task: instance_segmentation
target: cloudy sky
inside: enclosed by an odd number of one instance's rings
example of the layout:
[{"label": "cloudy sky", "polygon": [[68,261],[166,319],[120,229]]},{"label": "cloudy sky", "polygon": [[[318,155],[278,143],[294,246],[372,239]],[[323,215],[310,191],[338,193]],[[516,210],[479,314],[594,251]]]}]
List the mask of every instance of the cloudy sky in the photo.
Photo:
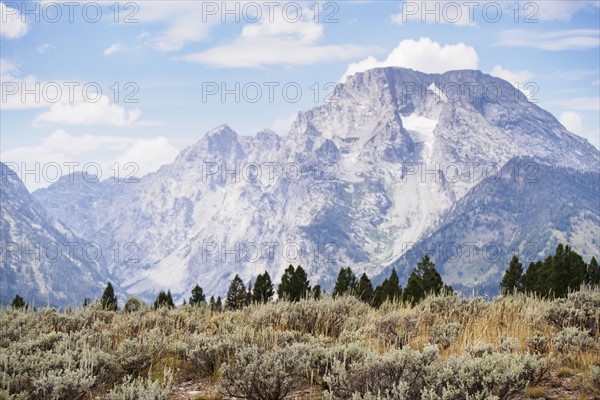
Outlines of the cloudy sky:
[{"label": "cloudy sky", "polygon": [[106,179],[117,164],[123,175],[133,171],[123,165],[134,162],[137,174],[148,173],[173,160],[180,149],[201,139],[206,131],[225,122],[240,134],[249,135],[266,128],[285,134],[296,112],[325,102],[334,85],[350,74],[379,66],[402,66],[433,73],[456,69],[478,69],[517,84],[538,104],[552,113],[569,129],[600,148],[600,50],[599,1],[403,1],[227,1],[50,2],[7,1],[0,2],[0,63],[1,91],[0,159],[5,162],[28,163],[43,179],[26,179],[29,189],[47,185],[56,171],[40,173],[45,164],[59,165],[66,174],[70,165],[96,163]]}]

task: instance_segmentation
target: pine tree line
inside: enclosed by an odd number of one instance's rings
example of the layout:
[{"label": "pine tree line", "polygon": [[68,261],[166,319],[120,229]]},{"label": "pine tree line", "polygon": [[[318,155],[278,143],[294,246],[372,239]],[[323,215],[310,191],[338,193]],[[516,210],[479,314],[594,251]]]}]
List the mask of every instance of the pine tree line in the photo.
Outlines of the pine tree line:
[{"label": "pine tree line", "polygon": [[543,261],[531,262],[525,272],[517,254],[513,256],[500,284],[500,291],[504,294],[511,294],[519,292],[536,294],[545,297],[566,297],[569,292],[578,290],[583,284],[600,285],[600,269],[596,258],[592,257],[590,263],[586,264],[581,256],[569,246],[558,243],[554,255],[550,255]]},{"label": "pine tree line", "polygon": [[[564,297],[571,291],[577,291],[583,284],[600,286],[600,268],[595,257],[586,265],[583,258],[568,245],[558,244],[554,254],[541,261],[532,262],[525,271],[517,255],[513,256],[499,286],[501,294],[531,293],[545,297]],[[365,272],[358,279],[350,267],[340,269],[332,295],[334,298],[342,296],[353,296],[377,308],[384,303],[402,301],[407,303],[416,304],[430,294],[451,293],[453,289],[444,283],[429,256],[425,255],[417,264],[409,277],[405,289],[401,287],[396,270],[392,269],[390,276],[375,288]],[[226,298],[211,296],[207,306],[213,311],[236,310],[252,304],[262,304],[270,302],[275,294],[275,287],[267,271],[256,277],[253,288],[250,282],[246,287],[239,275],[235,275],[229,287]],[[277,295],[280,300],[295,302],[305,299],[319,299],[321,295],[321,285],[311,286],[305,270],[300,266],[289,265],[285,271],[277,288]],[[101,307],[108,311],[118,311],[118,302],[112,285],[109,281],[100,300]],[[202,288],[196,284],[188,301],[184,300],[183,305],[196,306],[207,305],[206,297]],[[166,292],[161,291],[153,304],[154,308],[166,307],[174,308],[175,306],[170,290]],[[127,312],[139,309],[143,306],[143,302],[135,298],[129,298],[123,308]],[[25,300],[17,294],[11,303],[11,307],[17,309],[28,309]],[[92,301],[87,297],[82,304],[87,307]]]},{"label": "pine tree line", "polygon": [[428,255],[425,255],[410,275],[405,289],[403,290],[399,282],[399,278],[395,269],[392,269],[390,276],[374,289],[372,284],[366,273],[363,273],[358,281],[355,276],[350,267],[341,269],[339,273],[333,293],[334,298],[339,296],[348,295],[357,297],[362,301],[377,307],[381,306],[384,302],[395,302],[402,301],[414,304],[420,301],[428,295],[433,294],[437,295],[443,292],[451,292],[452,288],[444,284],[440,275],[435,268],[435,264],[430,259]]},{"label": "pine tree line", "polygon": [[[402,300],[416,302],[425,297],[428,292],[439,293],[444,285],[441,279],[429,257],[425,256],[411,276],[403,297],[403,293],[396,270],[392,270],[390,277],[374,289],[371,281],[364,272],[358,281],[350,267],[341,269],[333,292],[333,297],[352,295],[367,303],[377,307],[387,301],[397,301]],[[246,287],[239,275],[235,275],[229,287],[224,303],[220,297],[211,296],[208,305],[212,311],[237,310],[252,304],[263,304],[271,301],[275,293],[274,285],[269,274],[265,271],[256,278],[253,289],[250,283]],[[289,265],[285,271],[277,288],[277,295],[280,300],[295,302],[305,299],[319,299],[321,295],[321,289],[320,285],[311,286],[305,270],[300,266]],[[118,302],[112,285],[109,281],[102,295],[100,302],[102,308],[108,311],[118,311]],[[188,301],[184,300],[183,305],[196,306],[206,305],[206,298],[202,288],[196,284]],[[167,292],[160,291],[152,306],[156,309],[163,307],[176,308],[171,293],[169,289]],[[129,298],[126,303],[124,308],[127,313],[139,309],[143,306],[143,302],[135,298]],[[18,294],[12,304],[15,309],[25,307],[23,300]],[[92,302],[87,297],[84,301],[84,308]]]}]

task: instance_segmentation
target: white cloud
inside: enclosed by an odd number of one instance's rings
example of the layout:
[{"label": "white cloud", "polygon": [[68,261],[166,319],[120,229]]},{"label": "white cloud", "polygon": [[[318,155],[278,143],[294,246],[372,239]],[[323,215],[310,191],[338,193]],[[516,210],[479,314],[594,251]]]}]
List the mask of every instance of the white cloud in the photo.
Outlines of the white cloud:
[{"label": "white cloud", "polygon": [[290,116],[281,118],[277,118],[272,124],[271,129],[278,134],[283,135],[288,134],[294,121],[298,118],[298,112],[293,112]]},{"label": "white cloud", "polygon": [[209,1],[147,1],[138,3],[139,11],[135,16],[141,24],[155,23],[164,25],[162,30],[155,34],[146,35],[143,39],[147,46],[157,51],[170,52],[179,50],[187,44],[207,39],[213,26],[221,20],[221,14],[212,15],[209,3],[218,7],[220,3]]},{"label": "white cloud", "polygon": [[47,43],[44,43],[36,47],[36,51],[41,54],[45,54],[46,50],[53,48],[55,48],[56,47]]},{"label": "white cloud", "polygon": [[111,104],[107,96],[103,95],[95,102],[81,100],[73,103],[59,102],[50,106],[50,110],[41,114],[35,118],[34,125],[39,126],[47,124],[80,125],[105,125],[121,127],[136,126],[147,126],[157,123],[149,121],[142,121],[139,119],[142,114],[140,110],[136,108],[129,110],[115,104]]},{"label": "white cloud", "polygon": [[126,51],[126,47],[121,44],[121,42],[116,42],[111,45],[111,46],[104,50],[103,55],[107,56],[111,55],[115,53],[122,52]]},{"label": "white cloud", "polygon": [[[600,7],[600,3],[596,0],[551,0],[553,1],[544,0],[536,2],[540,10],[534,15],[539,18],[540,21],[549,21],[553,20],[566,21],[570,21],[573,15],[583,10],[593,10]],[[528,11],[532,12],[535,10],[530,8]]]},{"label": "white cloud", "polygon": [[565,108],[583,111],[600,111],[600,97],[577,97],[579,98],[574,98],[566,100],[560,102]]},{"label": "white cloud", "polygon": [[277,64],[290,65],[305,65],[320,62],[340,60],[348,60],[365,55],[370,49],[363,46],[348,44],[322,45],[317,43],[324,35],[324,27],[307,16],[310,14],[306,11],[298,22],[289,22],[283,19],[282,14],[276,13],[272,23],[268,18],[260,19],[257,23],[245,25],[239,36],[229,43],[211,48],[204,51],[183,56],[183,60],[219,67],[230,68],[251,68]]},{"label": "white cloud", "polygon": [[525,47],[551,51],[574,50],[583,50],[592,49],[600,47],[600,30],[596,29],[579,29],[556,31],[534,31],[528,30],[514,29],[504,31],[499,33],[499,40],[493,43],[498,46]]},{"label": "white cloud", "polygon": [[527,90],[528,86],[526,84],[531,82],[530,80],[535,75],[531,72],[526,70],[520,71],[511,71],[502,67],[502,66],[498,65],[493,68],[489,75],[503,79],[507,81],[520,90],[529,98],[531,98],[534,89]]},{"label": "white cloud", "polygon": [[571,132],[578,134],[582,134],[583,122],[582,117],[578,113],[571,111],[565,111],[560,115],[559,119],[560,123],[564,126]]},{"label": "white cloud", "polygon": [[583,69],[574,69],[570,70],[558,70],[552,73],[550,76],[553,79],[558,79],[562,81],[577,81],[589,76],[598,76],[598,70],[594,69],[585,70]]},{"label": "white cloud", "polygon": [[4,5],[4,3],[0,2],[0,38],[17,39],[25,35],[28,31],[28,27],[18,9]]},{"label": "white cloud", "polygon": [[[141,24],[154,24],[163,25],[163,29],[156,33],[146,33],[138,39],[143,40],[144,45],[157,51],[166,52],[178,51],[188,44],[208,39],[214,26],[226,23],[248,23],[248,30],[251,31],[266,21],[281,19],[284,13],[281,2],[257,2],[250,0],[237,0],[228,2],[202,1],[157,1],[139,2],[139,11],[135,16]],[[313,16],[315,12],[304,9],[302,15]],[[299,24],[293,22],[288,24],[294,26]],[[259,32],[260,36],[264,36],[263,32]]]},{"label": "white cloud", "polygon": [[[100,2],[104,13],[111,18],[115,15],[114,4],[119,5],[119,20],[126,24],[146,25],[153,24],[152,34],[148,33],[137,39],[143,39],[144,46],[160,52],[170,52],[179,50],[187,44],[207,39],[213,26],[221,21],[221,12],[212,13],[212,7],[224,7],[221,2],[216,2],[212,0],[183,1],[179,0],[171,1],[145,1],[116,3]],[[81,7],[87,3],[98,4],[98,2],[84,0],[80,3],[80,8],[75,11],[80,11]],[[42,0],[42,5],[55,3],[55,0]],[[247,3],[251,0],[236,0],[235,3]],[[230,15],[231,20],[235,19]]]},{"label": "white cloud", "polygon": [[[584,124],[584,118],[581,113],[570,111],[565,111],[560,114],[559,122],[569,131],[588,140],[593,145],[597,148],[600,148],[600,130],[597,128],[588,127],[587,130]],[[596,117],[599,114],[595,113]]]},{"label": "white cloud", "polygon": [[366,51],[364,47],[355,45],[302,46],[297,43],[289,43],[276,40],[271,42],[265,41],[261,43],[261,47],[249,47],[244,43],[239,41],[230,45],[216,47],[200,53],[195,53],[182,57],[183,60],[224,68],[252,68],[275,64],[294,65],[307,65],[327,61],[345,60],[363,55]]},{"label": "white cloud", "polygon": [[48,124],[77,125],[101,125],[121,127],[140,127],[162,125],[156,121],[140,120],[141,110],[137,108],[127,110],[122,106],[112,103],[106,95],[99,96],[96,101],[96,95],[89,91],[84,94],[83,85],[69,86],[66,81],[48,82],[41,82],[33,75],[22,77],[16,65],[5,59],[0,58],[0,79],[2,83],[0,90],[1,108],[7,110],[47,108],[47,110],[36,117],[33,122],[34,126],[42,126]]},{"label": "white cloud", "polygon": [[17,68],[14,64],[7,60],[3,58],[0,58],[0,77],[1,75],[3,82],[5,77],[8,78],[12,77],[13,74],[18,72]]},{"label": "white cloud", "polygon": [[389,54],[385,60],[379,61],[371,56],[357,63],[350,64],[342,78],[342,82],[348,76],[359,72],[363,72],[369,69],[394,66],[408,68],[427,73],[442,73],[450,70],[471,69],[478,69],[478,55],[474,48],[463,43],[442,46],[437,42],[432,41],[430,38],[422,38],[417,41],[410,39],[401,41],[397,47]]},{"label": "white cloud", "polygon": [[[431,23],[454,24],[458,26],[474,26],[476,18],[475,11],[478,9],[468,2],[460,2],[449,0],[438,1],[416,2],[414,1],[401,3],[401,12],[391,15],[391,21],[396,24],[403,24],[412,21],[419,21],[425,23]],[[427,13],[429,10],[434,12]]]},{"label": "white cloud", "polygon": [[[57,180],[53,176],[45,175],[43,171],[45,166],[58,164],[61,175],[69,173],[69,166],[65,163],[73,162],[80,163],[73,169],[80,170],[87,164],[91,167],[88,172],[93,173],[100,172],[101,179],[115,178],[116,173],[116,163],[120,163],[118,176],[122,178],[128,177],[135,169],[135,175],[139,177],[155,171],[162,165],[172,162],[180,151],[167,139],[163,137],[156,137],[134,138],[121,136],[72,135],[62,130],[56,130],[36,145],[15,148],[2,152],[0,156],[3,162],[16,163],[19,168],[25,166],[30,171],[38,171],[37,177],[31,175],[22,177],[26,186],[30,191],[47,186]],[[133,163],[129,168],[125,168],[125,163]],[[49,169],[54,174],[57,168]]]},{"label": "white cloud", "polygon": [[[126,53],[139,55],[144,49],[152,47],[146,43],[146,44],[125,45],[119,41],[114,43],[108,47],[103,51],[103,56],[108,56],[119,53]],[[150,35],[144,32],[136,37],[139,39],[149,38]]]},{"label": "white cloud", "polygon": [[[49,104],[42,95],[35,96],[31,94],[25,95],[25,91],[35,89],[38,85],[41,89],[45,83],[39,81],[34,75],[22,76],[17,66],[6,59],[0,58],[0,81],[3,83],[0,86],[0,103],[3,110],[40,108],[47,107]],[[39,89],[38,93],[42,92]]]},{"label": "white cloud", "polygon": [[505,69],[501,66],[497,64],[490,73],[490,75],[503,79],[513,84],[517,83],[521,84],[526,82],[534,76],[531,72],[526,70],[520,71],[512,71]]},{"label": "white cloud", "polygon": [[[501,10],[500,20],[512,21],[516,19],[520,22],[527,22],[551,21],[555,20],[568,22],[576,14],[582,11],[594,11],[600,7],[600,3],[596,0],[543,0],[518,3],[511,1],[504,1],[482,0],[475,2],[446,0],[425,1],[403,1],[400,6],[401,11],[391,16],[391,21],[396,24],[401,24],[412,22],[452,24],[458,26],[474,26],[479,23],[483,25],[495,23],[497,9]],[[494,8],[488,9],[491,5]]]},{"label": "white cloud", "polygon": [[142,174],[156,171],[162,165],[172,162],[179,153],[179,150],[172,145],[165,137],[155,137],[157,138],[140,139],[133,142],[126,151],[115,158],[115,161],[122,165],[129,163],[134,163],[139,166]]}]

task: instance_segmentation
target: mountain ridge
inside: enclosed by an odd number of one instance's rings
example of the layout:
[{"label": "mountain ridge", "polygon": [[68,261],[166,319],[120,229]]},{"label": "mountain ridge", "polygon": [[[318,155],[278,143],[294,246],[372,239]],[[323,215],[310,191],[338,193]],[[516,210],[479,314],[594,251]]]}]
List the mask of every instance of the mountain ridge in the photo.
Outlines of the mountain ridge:
[{"label": "mountain ridge", "polygon": [[[84,212],[68,213],[53,206],[50,198],[61,199],[67,194],[54,185],[33,194],[41,203],[48,204],[50,213],[87,239],[92,238],[103,246],[134,241],[141,257],[137,266],[109,265],[106,271],[130,293],[149,298],[161,289],[170,288],[179,302],[198,281],[208,293],[223,294],[231,278],[237,273],[247,282],[266,269],[276,281],[288,264],[303,263],[311,279],[329,288],[340,267],[350,265],[360,273],[379,274],[407,251],[406,243],[416,243],[444,218],[445,212],[480,183],[481,176],[493,174],[515,157],[530,156],[559,167],[583,171],[598,171],[600,153],[591,144],[567,131],[551,114],[528,102],[526,96],[507,82],[476,71],[453,71],[442,74],[427,74],[399,68],[382,68],[355,75],[336,87],[330,103],[299,113],[287,136],[280,137],[264,130],[252,136],[241,136],[225,124],[215,128],[181,152],[174,162],[132,184],[121,185],[117,194],[103,188],[111,200],[91,210],[93,225],[83,230]],[[476,90],[452,92],[452,88],[478,87],[500,88],[495,102],[490,102],[490,95]],[[239,255],[257,247],[262,251],[257,261],[243,262]],[[282,251],[300,250],[302,257],[290,257]],[[75,204],[84,201],[72,192],[69,197]],[[269,259],[269,244],[276,243]]]},{"label": "mountain ridge", "polygon": [[75,235],[65,226],[50,216],[37,200],[32,197],[14,171],[7,165],[0,161],[0,224],[1,228],[0,243],[0,304],[8,304],[15,294],[19,294],[35,304],[68,305],[79,306],[84,297],[101,289],[105,284],[106,278],[102,273],[106,260],[105,255],[100,253],[94,243],[85,241]]}]

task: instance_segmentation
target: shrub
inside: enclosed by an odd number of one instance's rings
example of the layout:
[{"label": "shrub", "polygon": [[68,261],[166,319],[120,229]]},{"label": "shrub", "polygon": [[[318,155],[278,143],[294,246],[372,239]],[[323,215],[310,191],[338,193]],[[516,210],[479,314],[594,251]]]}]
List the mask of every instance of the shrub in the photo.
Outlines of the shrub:
[{"label": "shrub", "polygon": [[482,344],[469,344],[467,348],[467,351],[470,356],[474,358],[480,358],[487,355],[494,353],[494,346],[488,343],[484,343]]},{"label": "shrub", "polygon": [[45,372],[34,381],[33,386],[33,393],[35,398],[54,400],[69,399],[74,399],[79,397],[89,391],[95,380],[89,371],[81,369],[68,369],[66,370],[50,370]]},{"label": "shrub", "polygon": [[433,326],[431,338],[430,339],[432,343],[437,344],[443,349],[449,348],[458,338],[462,330],[462,325],[455,322],[449,323],[438,323]]},{"label": "shrub", "polygon": [[395,398],[399,391],[403,392],[403,400],[419,399],[419,395],[425,384],[427,369],[438,357],[437,347],[429,346],[422,352],[406,349],[395,349],[387,352],[380,356],[371,353],[363,360],[346,362],[338,359],[334,360],[330,373],[324,378],[328,388],[326,394],[328,398],[333,400],[342,399],[350,399],[357,395],[361,398],[367,398],[377,395],[386,398]]},{"label": "shrub", "polygon": [[256,311],[256,315],[252,315],[251,322],[253,327],[260,327],[266,324],[277,326],[281,329],[298,331],[316,336],[322,335],[337,338],[345,327],[346,321],[352,317],[364,318],[372,308],[354,297],[344,296],[328,300],[301,300],[296,303],[283,302],[267,304]]},{"label": "shrub", "polygon": [[431,373],[427,388],[423,394],[423,399],[432,400],[472,400],[507,399],[532,384],[539,382],[544,376],[548,368],[545,361],[537,356],[525,354],[503,353],[488,353],[478,358],[472,358],[467,355],[451,357],[444,366]]},{"label": "shrub", "polygon": [[600,295],[600,289],[582,289],[581,291],[570,293],[566,299],[558,299],[550,303],[545,313],[546,320],[551,324],[559,328],[570,327],[576,327],[581,329],[590,331],[592,335],[596,336],[600,334]]},{"label": "shrub", "polygon": [[438,320],[463,322],[469,319],[477,316],[490,307],[490,303],[480,298],[467,299],[459,297],[455,295],[445,294],[441,294],[436,296],[427,296],[416,308],[419,312],[423,321],[428,325],[433,325],[434,322]]},{"label": "shrub", "polygon": [[580,353],[594,348],[596,344],[592,338],[590,337],[588,332],[584,332],[577,328],[573,327],[568,327],[554,335],[552,339],[552,343],[558,352],[563,354]]},{"label": "shrub", "polygon": [[224,395],[237,398],[244,398],[250,400],[282,400],[291,393],[307,384],[303,376],[303,369],[308,365],[309,355],[308,348],[304,345],[296,344],[286,348],[278,348],[265,352],[255,346],[244,348],[236,354],[234,360],[223,365],[221,389]]},{"label": "shrub", "polygon": [[223,362],[227,360],[228,356],[232,350],[233,346],[228,339],[204,333],[200,333],[190,337],[187,343],[186,357],[196,369],[199,375],[203,377],[215,375]]},{"label": "shrub", "polygon": [[131,339],[126,339],[117,350],[118,362],[128,374],[139,375],[149,367],[151,363],[152,357],[147,346],[143,344],[139,338],[135,338]]},{"label": "shrub", "polygon": [[147,378],[134,378],[129,375],[124,378],[122,382],[109,391],[105,399],[108,400],[167,400],[172,385],[173,377],[172,373],[169,369],[164,372],[164,381],[151,380]]},{"label": "shrub", "polygon": [[592,366],[590,370],[590,372],[587,381],[589,388],[593,391],[600,394],[600,366]]},{"label": "shrub", "polygon": [[137,312],[143,309],[144,305],[143,301],[137,298],[133,297],[127,299],[125,304],[124,307],[124,311],[128,313]]},{"label": "shrub", "polygon": [[533,336],[529,337],[526,341],[527,346],[534,352],[540,354],[546,353],[548,349],[548,345],[546,337],[539,331],[536,331]]},{"label": "shrub", "polygon": [[386,347],[402,348],[407,345],[409,341],[417,335],[417,331],[416,328],[418,316],[416,313],[406,314],[401,314],[397,312],[390,312],[375,321],[373,325],[375,335],[381,340]]},{"label": "shrub", "polygon": [[[274,399],[301,397],[309,391],[314,399],[321,388],[330,400],[483,400],[517,398],[518,392],[534,385],[527,393],[534,393],[548,368],[541,355],[551,351],[559,355],[558,362],[568,360],[563,354],[573,354],[575,362],[562,372],[557,364],[552,377],[573,374],[568,384],[583,396],[593,397],[600,381],[600,369],[597,365],[580,374],[575,368],[597,360],[600,350],[598,336],[590,327],[596,326],[598,291],[589,290],[560,301],[542,300],[521,295],[491,300],[430,296],[414,307],[389,302],[376,310],[352,297],[250,305],[240,311],[213,313],[206,307],[181,307],[177,309],[144,307],[138,311],[112,312],[103,310],[99,301],[67,314],[50,308],[17,312],[9,307],[0,309],[0,400],[96,398],[121,399],[166,399],[169,388],[168,381],[156,381],[156,373],[168,366],[179,373],[178,379],[190,379],[195,366],[199,378],[210,376],[209,383],[219,385],[223,398]],[[475,339],[464,354],[456,355],[458,337],[465,333]],[[422,352],[409,348],[408,343],[420,346],[428,340],[446,349],[443,362],[434,346],[426,346]],[[535,332],[523,344],[507,336],[507,332]],[[495,344],[477,344],[481,339]]]},{"label": "shrub", "polygon": [[511,337],[506,337],[501,340],[501,343],[499,347],[499,351],[506,353],[512,353],[516,351],[518,349],[519,343],[518,339]]}]

